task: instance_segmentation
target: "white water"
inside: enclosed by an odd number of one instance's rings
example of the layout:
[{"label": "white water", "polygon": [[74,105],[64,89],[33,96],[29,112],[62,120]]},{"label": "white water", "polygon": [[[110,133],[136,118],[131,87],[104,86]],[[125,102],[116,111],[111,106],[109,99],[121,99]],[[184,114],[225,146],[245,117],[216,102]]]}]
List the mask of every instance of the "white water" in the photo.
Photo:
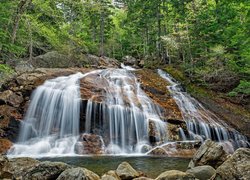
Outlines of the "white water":
[{"label": "white water", "polygon": [[248,142],[247,143],[247,138],[235,130],[231,128],[224,122],[214,114],[206,109],[195,99],[182,89],[181,85],[177,82],[168,74],[162,70],[158,70],[158,74],[163,78],[171,84],[167,87],[177,104],[181,111],[183,118],[186,122],[189,132],[191,140],[196,138],[205,140],[206,139],[210,139],[215,140],[220,142],[225,141],[230,141],[234,143],[235,147],[247,146]]},{"label": "white water", "polygon": [[[124,67],[124,69],[107,69],[94,71],[84,74],[78,73],[73,75],[60,77],[47,81],[36,89],[32,95],[30,105],[20,131],[19,140],[9,151],[8,155],[13,157],[22,156],[42,157],[47,156],[71,156],[76,155],[76,145],[81,148],[82,143],[78,141],[81,133],[97,134],[102,140],[102,145],[101,149],[108,154],[144,154],[151,150],[153,146],[169,143],[168,139],[167,124],[160,119],[162,118],[160,107],[153,102],[140,87],[140,84],[130,68]],[[231,129],[215,115],[207,110],[197,101],[181,89],[178,83],[163,71],[159,70],[159,75],[165,79],[171,84],[168,88],[180,109],[188,127],[189,134],[185,134],[183,129],[179,128],[179,135],[183,141],[197,139],[213,139],[221,142],[234,141],[239,146],[243,146],[247,142],[245,137],[241,135],[236,131]],[[80,133],[80,108],[82,101],[80,94],[79,79],[90,78],[98,78],[98,82],[102,82],[101,96],[103,97],[99,103],[95,101],[95,94],[86,103],[84,131]],[[226,142],[225,146],[230,146]]]},{"label": "white water", "polygon": [[24,120],[21,125],[18,143],[11,148],[8,153],[11,156],[47,156],[70,155],[74,154],[74,146],[77,140],[79,134],[80,104],[81,101],[79,89],[79,79],[92,73],[92,72],[84,74],[79,73],[68,76],[64,76],[45,81],[45,83],[37,88],[32,95],[30,104]]},{"label": "white water", "polygon": [[[136,151],[138,144],[145,143],[145,144],[149,143],[149,136],[148,131],[149,121],[155,125],[155,131],[159,132],[159,141],[167,141],[167,129],[166,124],[160,118],[160,112],[159,107],[155,105],[152,101],[142,90],[134,75],[125,69],[105,69],[98,76],[106,83],[105,92],[105,99],[99,106],[90,99],[87,103],[85,130],[87,132],[91,132],[91,129],[96,129],[98,128],[109,132],[108,138],[110,142],[106,149],[113,154],[122,153],[133,153]],[[102,111],[102,118],[96,117],[94,112],[97,112]],[[100,123],[100,119],[105,123]]]}]

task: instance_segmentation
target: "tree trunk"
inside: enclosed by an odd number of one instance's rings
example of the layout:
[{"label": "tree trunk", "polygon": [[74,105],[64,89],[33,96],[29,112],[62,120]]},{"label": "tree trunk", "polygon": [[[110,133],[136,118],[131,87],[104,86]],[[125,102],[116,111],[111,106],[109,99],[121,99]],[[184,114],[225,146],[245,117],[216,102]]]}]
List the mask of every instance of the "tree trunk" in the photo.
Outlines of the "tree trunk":
[{"label": "tree trunk", "polygon": [[20,2],[17,8],[16,17],[15,15],[13,29],[11,40],[12,44],[14,44],[16,39],[16,36],[19,25],[19,23],[23,14],[25,11],[28,5],[32,0],[20,0]]},{"label": "tree trunk", "polygon": [[100,39],[101,37],[100,44],[100,56],[103,56],[104,54],[104,13],[102,9],[101,16],[100,31]]}]

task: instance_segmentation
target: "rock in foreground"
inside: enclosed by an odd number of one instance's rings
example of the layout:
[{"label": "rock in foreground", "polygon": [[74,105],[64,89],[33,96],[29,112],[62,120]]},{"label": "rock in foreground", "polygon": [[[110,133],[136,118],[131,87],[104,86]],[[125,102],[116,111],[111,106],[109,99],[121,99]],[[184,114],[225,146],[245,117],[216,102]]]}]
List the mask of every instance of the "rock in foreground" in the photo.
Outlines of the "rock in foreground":
[{"label": "rock in foreground", "polygon": [[189,164],[189,168],[192,168],[196,166],[209,165],[215,168],[219,167],[223,162],[227,159],[228,155],[224,150],[223,148],[224,147],[219,144],[210,140],[206,140],[204,144],[202,144],[202,145],[195,154],[193,158]]},{"label": "rock in foreground", "polygon": [[139,177],[139,173],[128,163],[126,162],[122,162],[124,163],[121,163],[118,167],[116,171],[117,175],[123,180],[128,180],[133,179],[137,177]]},{"label": "rock in foreground", "polygon": [[217,168],[216,173],[212,178],[213,180],[217,180],[236,179],[240,179],[245,180],[250,179],[250,149],[244,148],[240,148],[220,166]]},{"label": "rock in foreground", "polygon": [[191,174],[176,170],[172,170],[164,172],[157,177],[156,180],[195,180],[195,177],[192,175]]},{"label": "rock in foreground", "polygon": [[206,165],[204,166],[198,166],[191,169],[188,169],[186,172],[195,176],[195,178],[200,179],[210,179],[215,173],[216,172],[214,168],[210,166]]},{"label": "rock in foreground", "polygon": [[67,169],[61,173],[59,177],[58,176],[57,180],[81,180],[85,179],[90,180],[98,180],[101,178],[98,175],[84,168],[78,167],[76,168],[71,168]]}]

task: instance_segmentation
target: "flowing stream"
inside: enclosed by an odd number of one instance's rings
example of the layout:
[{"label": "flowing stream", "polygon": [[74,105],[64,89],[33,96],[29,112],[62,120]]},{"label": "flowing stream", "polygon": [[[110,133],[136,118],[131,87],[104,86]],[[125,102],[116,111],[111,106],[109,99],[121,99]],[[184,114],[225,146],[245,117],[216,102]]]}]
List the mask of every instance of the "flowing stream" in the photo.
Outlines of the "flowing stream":
[{"label": "flowing stream", "polygon": [[[175,100],[182,113],[183,118],[186,122],[190,137],[188,139],[194,139],[196,138],[204,140],[207,139],[211,139],[216,141],[223,142],[230,141],[234,147],[245,147],[249,146],[249,144],[246,137],[242,135],[237,131],[231,128],[224,122],[213,113],[204,108],[199,102],[188,94],[175,79],[168,74],[162,70],[158,70],[158,74],[168,82],[171,84],[167,87],[170,92],[172,96]],[[180,133],[183,139],[187,139],[181,128]]]},{"label": "flowing stream", "polygon": [[[79,73],[68,76],[59,77],[51,80],[46,81],[33,92],[30,104],[24,120],[20,129],[19,139],[17,143],[9,150],[8,155],[13,157],[20,156],[47,157],[62,156],[75,156],[81,154],[86,154],[81,149],[91,148],[92,146],[87,147],[80,140],[87,142],[86,137],[92,140],[94,145],[99,143],[102,154],[145,154],[145,147],[152,146],[150,130],[153,126],[153,130],[157,135],[153,136],[162,144],[169,142],[168,137],[167,123],[161,119],[162,115],[161,108],[153,102],[141,88],[136,76],[131,72],[135,69],[122,65],[124,69],[112,69],[96,70],[85,74]],[[178,128],[179,134],[183,141],[196,139],[203,140],[209,138],[218,141],[233,141],[237,147],[248,145],[246,138],[236,131],[230,128],[214,114],[204,108],[199,102],[183,91],[178,82],[177,82],[165,72],[158,70],[160,76],[171,84],[167,87],[178,105],[186,122],[189,133],[186,135],[182,128]],[[80,130],[80,120],[82,101],[80,90],[80,80],[95,75],[94,81],[98,79],[103,85],[102,89],[99,95],[102,98],[100,102],[95,101],[96,96],[91,97],[87,100],[85,109],[84,130]],[[81,148],[78,152],[75,148]],[[94,139],[92,134],[95,134]]]}]

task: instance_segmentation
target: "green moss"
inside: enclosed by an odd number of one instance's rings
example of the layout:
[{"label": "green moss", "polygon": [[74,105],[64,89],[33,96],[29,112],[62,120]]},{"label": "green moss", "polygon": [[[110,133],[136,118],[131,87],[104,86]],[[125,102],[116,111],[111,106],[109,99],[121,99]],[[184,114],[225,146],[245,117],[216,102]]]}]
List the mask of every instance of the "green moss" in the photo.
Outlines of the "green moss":
[{"label": "green moss", "polygon": [[14,70],[9,66],[4,64],[0,64],[0,74],[10,74],[14,73]]}]

